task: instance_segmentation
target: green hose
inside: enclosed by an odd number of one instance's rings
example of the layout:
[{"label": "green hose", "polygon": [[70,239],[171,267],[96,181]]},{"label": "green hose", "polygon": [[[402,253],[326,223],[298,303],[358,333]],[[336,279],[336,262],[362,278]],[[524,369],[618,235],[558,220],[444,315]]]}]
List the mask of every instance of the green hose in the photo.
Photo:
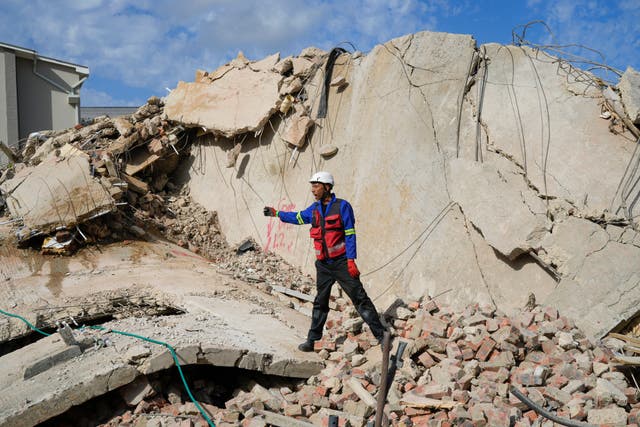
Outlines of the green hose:
[{"label": "green hose", "polygon": [[[184,387],[187,392],[189,397],[194,404],[211,427],[215,427],[214,423],[198,402],[193,396],[184,376],[177,356],[173,347],[167,343],[135,334],[112,329],[108,329],[108,331],[118,334],[135,338],[166,347],[170,352],[180,375]],[[48,336],[52,335],[37,328],[23,317],[19,315],[6,312],[0,309],[0,313],[10,317],[18,318],[28,325],[33,330],[43,335]],[[105,331],[107,329],[101,326],[90,326],[91,329]]]},{"label": "green hose", "polygon": [[[108,329],[108,331],[118,334],[135,338],[166,347],[170,351],[179,373],[183,384],[187,392],[189,397],[206,420],[211,427],[215,427],[214,423],[207,414],[196,399],[194,398],[184,376],[179,362],[177,356],[173,347],[167,343],[132,333],[120,331],[112,329]],[[91,329],[101,330],[103,331],[107,329],[101,326],[90,326]]]},{"label": "green hose", "polygon": [[50,336],[51,334],[45,332],[39,329],[33,325],[23,317],[19,315],[6,312],[0,309],[0,313],[10,317],[17,318],[21,320],[25,323],[33,330],[45,336]]}]

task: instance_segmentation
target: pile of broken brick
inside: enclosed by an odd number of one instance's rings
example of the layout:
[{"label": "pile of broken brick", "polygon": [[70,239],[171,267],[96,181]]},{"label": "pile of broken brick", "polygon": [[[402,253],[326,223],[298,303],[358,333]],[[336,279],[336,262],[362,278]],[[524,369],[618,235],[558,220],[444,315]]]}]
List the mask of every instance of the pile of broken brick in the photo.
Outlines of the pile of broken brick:
[{"label": "pile of broken brick", "polygon": [[6,201],[8,212],[23,225],[17,231],[18,242],[28,243],[33,239],[41,242],[44,253],[71,253],[81,243],[109,238],[113,240],[143,236],[148,225],[156,218],[172,216],[165,199],[166,194],[176,188],[169,178],[180,162],[179,148],[188,134],[182,126],[171,124],[163,118],[163,101],[157,97],[152,97],[133,114],[112,119],[106,116],[96,118],[91,125],[59,131],[44,131],[31,134],[21,152],[15,156],[16,162],[4,171],[0,179],[0,192]]},{"label": "pile of broken brick", "polygon": [[[622,370],[613,351],[603,346],[596,346],[553,308],[536,306],[509,317],[490,309],[475,306],[458,313],[440,305],[433,300],[394,305],[386,312],[394,334],[392,356],[401,341],[407,343],[404,358],[389,388],[384,414],[392,426],[553,426],[553,422],[537,413],[537,408],[570,422],[617,426],[638,425],[640,417],[637,388],[629,386],[628,377],[633,373]],[[316,343],[316,350],[326,362],[325,369],[298,386],[266,387],[254,381],[234,393],[223,409],[202,401],[217,426],[327,425],[330,416],[338,417],[339,425],[362,427],[375,418],[376,403],[383,374],[380,369],[381,350],[352,307],[338,298],[338,311],[331,311],[325,337]],[[174,392],[173,396],[158,394],[146,401],[133,402],[130,410],[104,425],[113,426],[150,416],[166,425],[207,425],[194,406],[184,395],[179,399]],[[528,405],[516,397],[510,387],[514,387],[531,400]]]}]

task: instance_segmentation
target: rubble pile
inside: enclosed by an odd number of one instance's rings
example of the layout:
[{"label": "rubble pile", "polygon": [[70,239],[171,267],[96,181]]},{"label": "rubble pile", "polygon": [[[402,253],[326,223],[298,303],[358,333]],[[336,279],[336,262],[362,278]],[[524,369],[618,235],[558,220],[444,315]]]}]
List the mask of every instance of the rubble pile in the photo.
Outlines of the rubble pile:
[{"label": "rubble pile", "polygon": [[310,294],[316,285],[309,276],[304,274],[297,268],[284,261],[278,254],[263,251],[260,245],[250,237],[234,247],[228,244],[220,229],[216,212],[209,211],[189,198],[188,188],[184,187],[178,192],[164,197],[166,215],[153,223],[167,239],[211,261],[220,272],[256,285],[260,290],[269,291],[271,286],[278,285]]},{"label": "rubble pile", "polygon": [[[539,415],[511,392],[509,387],[515,387],[542,409],[567,420],[616,426],[637,425],[640,418],[639,391],[629,384],[626,373],[616,365],[614,353],[606,347],[594,345],[571,321],[550,307],[531,306],[511,318],[486,307],[471,306],[462,312],[456,312],[431,300],[391,306],[387,317],[394,332],[392,356],[402,341],[408,344],[388,392],[385,413],[393,426],[552,426],[552,422]],[[223,407],[215,405],[214,389],[221,386],[199,382],[195,393],[218,426],[309,425],[327,425],[329,415],[339,416],[340,425],[361,427],[373,419],[382,376],[380,369],[381,349],[353,308],[342,297],[335,300],[338,311],[331,311],[324,339],[315,343],[315,349],[327,365],[318,375],[296,385],[273,387],[253,381],[236,390]],[[207,425],[184,392],[173,389],[159,392],[149,399],[129,402],[130,410],[103,425],[110,426],[140,422],[151,414],[165,425]]]},{"label": "rubble pile", "polygon": [[162,194],[176,187],[168,179],[179,163],[178,144],[187,136],[183,127],[171,124],[163,118],[163,101],[157,97],[152,97],[133,114],[112,119],[105,116],[96,118],[93,124],[64,131],[45,131],[31,134],[19,156],[19,162],[6,169],[0,179],[0,190],[11,216],[23,223],[17,232],[18,240],[24,243],[37,236],[44,237],[43,250],[58,253],[72,253],[76,243],[109,238],[116,240],[144,235],[143,223],[146,219],[162,217],[167,213]]},{"label": "rubble pile", "polygon": [[[255,132],[260,133],[272,115],[276,114],[287,123],[286,142],[300,148],[313,122],[308,116],[311,101],[303,88],[306,82],[324,61],[327,53],[317,49],[305,49],[299,57],[280,58],[278,53],[259,61],[248,61],[241,52],[236,59],[212,72],[198,70],[195,82],[181,84],[165,100],[153,96],[133,114],[114,118],[97,117],[91,125],[59,131],[32,132],[19,153],[12,153],[15,163],[6,168],[0,176],[0,209],[4,208],[21,227],[17,231],[18,240],[24,244],[34,238],[45,253],[70,254],[82,243],[144,237],[147,231],[159,231],[197,253],[207,253],[211,259],[218,259],[220,250],[226,249],[214,213],[194,206],[187,195],[173,179],[172,173],[189,154],[192,143],[213,137],[216,142]],[[226,167],[233,167],[242,144],[233,142]],[[198,221],[188,221],[196,212]],[[190,92],[197,92],[196,103]]]}]

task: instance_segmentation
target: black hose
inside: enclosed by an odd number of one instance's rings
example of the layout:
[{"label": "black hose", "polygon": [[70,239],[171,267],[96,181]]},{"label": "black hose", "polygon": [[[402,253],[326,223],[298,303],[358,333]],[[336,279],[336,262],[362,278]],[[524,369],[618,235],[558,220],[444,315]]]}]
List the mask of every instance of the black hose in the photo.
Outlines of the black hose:
[{"label": "black hose", "polygon": [[535,403],[527,397],[522,394],[516,387],[512,386],[510,388],[510,392],[515,396],[538,414],[556,423],[567,426],[572,427],[597,427],[596,425],[575,421],[570,420],[559,417],[549,412],[540,406]]},{"label": "black hose", "polygon": [[330,53],[325,67],[324,81],[317,116],[317,118],[325,118],[327,113],[327,108],[329,87],[331,82],[331,78],[334,65],[336,60],[342,53],[346,53],[346,50],[342,48],[333,48]]}]

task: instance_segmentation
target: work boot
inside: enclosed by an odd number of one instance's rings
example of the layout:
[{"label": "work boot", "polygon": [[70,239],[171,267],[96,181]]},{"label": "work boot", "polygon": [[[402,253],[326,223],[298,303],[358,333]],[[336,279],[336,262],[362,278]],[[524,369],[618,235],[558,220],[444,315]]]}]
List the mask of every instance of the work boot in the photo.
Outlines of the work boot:
[{"label": "work boot", "polygon": [[305,352],[310,352],[314,350],[314,341],[307,340],[299,345],[298,348],[300,351]]}]

